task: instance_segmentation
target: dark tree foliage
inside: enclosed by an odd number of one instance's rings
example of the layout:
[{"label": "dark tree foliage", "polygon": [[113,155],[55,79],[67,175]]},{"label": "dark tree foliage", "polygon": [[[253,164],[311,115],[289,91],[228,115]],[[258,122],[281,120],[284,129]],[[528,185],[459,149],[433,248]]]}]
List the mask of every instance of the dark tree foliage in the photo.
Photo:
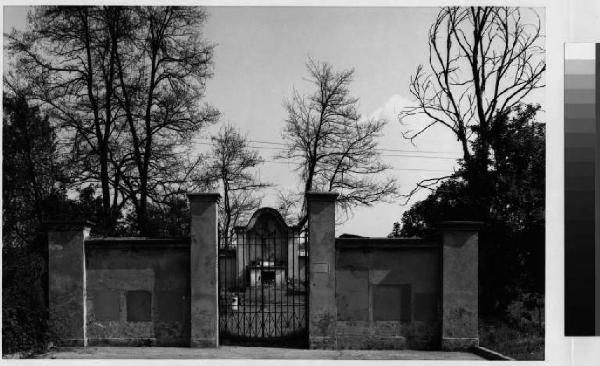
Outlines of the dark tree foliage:
[{"label": "dark tree foliage", "polygon": [[53,207],[51,203],[63,194],[55,188],[55,179],[59,174],[55,164],[55,133],[47,118],[41,117],[37,108],[30,108],[24,96],[5,93],[3,97],[3,241],[2,307],[3,353],[10,353],[40,347],[47,335],[44,285],[46,270],[46,242],[39,230],[47,212]]},{"label": "dark tree foliage", "polygon": [[30,247],[12,247],[5,244],[2,249],[3,264],[2,269],[2,350],[3,354],[42,349],[45,343],[52,336],[48,333],[47,320],[47,311],[45,294],[43,290],[46,276],[46,260],[39,252],[32,251]]},{"label": "dark tree foliage", "polygon": [[38,230],[45,217],[53,207],[50,203],[58,196],[64,195],[59,182],[63,178],[63,173],[57,163],[56,134],[55,130],[50,124],[48,118],[40,115],[38,108],[30,107],[25,96],[5,93],[3,105],[3,237],[4,245],[15,246],[26,246],[35,242]]},{"label": "dark tree foliage", "polygon": [[[149,228],[147,232],[147,236],[152,237],[161,237],[176,238],[190,236],[190,222],[191,218],[187,199],[183,197],[175,196],[166,200],[161,204],[150,204],[148,207],[148,218]],[[121,227],[121,235],[129,236],[133,234],[137,225],[137,218],[134,212],[126,217]]]},{"label": "dark tree foliage", "polygon": [[[499,127],[495,125],[506,114],[517,108],[538,89],[544,87],[545,54],[541,21],[535,10],[515,7],[445,7],[440,10],[436,19],[430,28],[428,36],[429,55],[428,64],[418,66],[416,73],[412,76],[409,89],[416,101],[415,105],[405,109],[400,113],[400,118],[409,118],[414,115],[427,116],[426,122],[413,131],[404,131],[404,137],[412,141],[435,125],[442,125],[454,134],[462,150],[463,168],[462,176],[469,185],[471,191],[483,196],[494,189],[490,174],[493,144]],[[434,186],[447,177],[423,180],[406,196],[410,198],[417,190]],[[484,217],[489,208],[477,204],[478,216]],[[529,22],[532,17],[537,19]]]},{"label": "dark tree foliage", "polygon": [[11,91],[3,94],[3,188],[2,219],[3,223],[2,238],[3,273],[2,278],[2,305],[3,353],[9,353],[42,347],[48,336],[46,324],[46,276],[47,247],[45,235],[40,229],[46,218],[57,213],[66,201],[66,194],[63,188],[64,170],[58,162],[56,147],[56,134],[47,117],[41,115],[38,108],[30,106],[25,95]]},{"label": "dark tree foliage", "polygon": [[48,220],[78,220],[84,217],[94,221],[103,215],[102,199],[96,196],[96,187],[91,185],[74,192],[78,198],[68,199],[66,187],[70,184],[67,165],[58,154],[56,130],[49,121],[48,117],[41,114],[39,108],[30,105],[27,95],[22,91],[9,90],[3,97],[3,231],[2,239],[3,273],[2,289],[3,323],[3,353],[42,349],[51,336],[47,330],[47,239],[43,224]]},{"label": "dark tree foliage", "polygon": [[411,209],[405,212],[402,219],[402,236],[431,234],[440,220],[481,220],[486,223],[480,234],[480,309],[483,316],[499,315],[505,310],[508,304],[524,292],[543,294],[544,290],[545,203],[545,125],[534,120],[539,106],[517,106],[510,113],[499,114],[494,122],[493,138],[490,142],[490,168],[485,179],[491,183],[490,190],[484,194],[471,190],[464,177],[465,169],[464,164],[454,177],[440,184],[435,191],[424,200],[413,205]]},{"label": "dark tree foliage", "polygon": [[386,236],[389,238],[394,238],[401,237],[401,226],[400,222],[394,222],[392,231]]},{"label": "dark tree foliage", "polygon": [[117,223],[121,212],[134,208],[136,223],[130,229],[147,236],[155,229],[149,222],[148,205],[165,205],[187,188],[185,182],[198,163],[184,158],[189,150],[189,140],[203,127],[218,120],[218,111],[200,101],[204,97],[206,81],[212,74],[213,45],[202,38],[202,27],[206,19],[206,12],[198,7],[40,6],[30,13],[26,32],[13,31],[8,37],[8,50],[14,61],[14,72],[7,75],[9,83],[28,86],[36,102],[50,113],[69,142],[71,163],[77,170],[74,175],[78,184],[94,184],[98,187],[104,213],[98,218],[109,227]]},{"label": "dark tree foliage", "polygon": [[[435,125],[443,125],[454,133],[463,152],[460,169],[450,176],[422,180],[405,198],[410,199],[418,189],[429,189],[433,192],[427,199],[414,205],[403,217],[403,235],[423,234],[432,230],[437,221],[444,219],[470,219],[484,221],[486,226],[480,234],[480,286],[482,315],[501,314],[519,292],[543,294],[544,258],[544,125],[533,121],[539,107],[524,106],[525,101],[538,89],[544,87],[545,55],[541,22],[535,11],[512,7],[443,7],[439,12],[428,33],[429,58],[427,66],[420,65],[411,79],[409,89],[417,104],[402,111],[400,118],[409,118],[416,114],[427,116],[427,122],[414,131],[405,131],[404,137],[412,141]],[[527,12],[539,19],[530,22]]]},{"label": "dark tree foliage", "polygon": [[402,219],[402,223],[401,236],[423,236],[431,234],[436,231],[437,223],[451,217],[454,220],[472,220],[476,219],[473,213],[470,209],[471,203],[471,199],[468,195],[468,190],[464,181],[459,179],[449,179],[440,184],[436,190],[426,198],[420,202],[416,202],[409,210],[404,212]]},{"label": "dark tree foliage", "polygon": [[124,130],[118,123],[114,91],[115,71],[115,44],[110,40],[109,33],[102,28],[112,26],[114,21],[106,9],[95,7],[39,6],[28,15],[28,30],[24,32],[14,31],[8,35],[7,49],[13,57],[14,67],[5,77],[5,82],[27,87],[32,98],[51,115],[55,124],[62,130],[63,138],[70,136],[69,157],[76,183],[98,182],[106,221],[114,221],[118,208],[118,188],[119,176],[115,171],[121,162],[117,161],[121,154],[117,151],[119,147],[113,141]]}]

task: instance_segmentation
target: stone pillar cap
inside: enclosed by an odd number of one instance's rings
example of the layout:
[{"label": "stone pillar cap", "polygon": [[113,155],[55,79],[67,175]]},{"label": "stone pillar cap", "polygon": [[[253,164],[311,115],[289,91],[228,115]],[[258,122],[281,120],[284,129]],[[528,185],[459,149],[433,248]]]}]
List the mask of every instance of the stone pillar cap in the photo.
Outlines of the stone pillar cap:
[{"label": "stone pillar cap", "polygon": [[335,199],[340,195],[336,192],[326,192],[312,191],[308,192],[307,191],[305,195],[308,201],[335,201]]},{"label": "stone pillar cap", "polygon": [[199,193],[187,193],[187,195],[189,200],[202,201],[218,201],[221,197],[220,193],[214,192],[201,192]]},{"label": "stone pillar cap", "polygon": [[480,221],[442,221],[437,225],[441,229],[447,230],[470,231],[478,231],[484,226],[484,222]]}]

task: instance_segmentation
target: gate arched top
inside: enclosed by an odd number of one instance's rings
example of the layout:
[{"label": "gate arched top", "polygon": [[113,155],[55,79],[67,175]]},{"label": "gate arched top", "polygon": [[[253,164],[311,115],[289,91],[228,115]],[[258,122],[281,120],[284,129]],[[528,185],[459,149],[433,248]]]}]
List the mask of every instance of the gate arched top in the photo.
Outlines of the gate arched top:
[{"label": "gate arched top", "polygon": [[279,228],[283,232],[287,231],[289,227],[278,210],[268,207],[264,207],[255,211],[248,223],[245,229],[248,231],[251,231],[256,228],[257,229],[261,228],[264,225],[268,225],[269,222],[274,222]]}]

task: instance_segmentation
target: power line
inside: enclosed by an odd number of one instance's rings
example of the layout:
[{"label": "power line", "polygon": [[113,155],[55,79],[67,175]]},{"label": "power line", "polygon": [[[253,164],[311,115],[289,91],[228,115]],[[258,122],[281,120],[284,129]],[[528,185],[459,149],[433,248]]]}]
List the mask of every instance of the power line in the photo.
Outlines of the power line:
[{"label": "power line", "polygon": [[284,143],[274,142],[270,141],[256,140],[247,140],[250,142],[260,143],[267,144],[277,145],[286,146],[286,144]]},{"label": "power line", "polygon": [[[378,151],[395,152],[423,153],[444,154],[456,154],[459,152],[453,151],[434,151],[428,150],[430,151],[424,150],[408,150],[388,148],[375,148],[374,150]],[[247,140],[250,142],[268,144],[273,145],[286,146],[286,144],[284,143],[270,141],[260,140]]]},{"label": "power line", "polygon": [[[411,171],[432,172],[436,172],[451,173],[454,171],[450,170],[441,170],[431,169],[409,168],[398,168],[390,167],[391,170],[402,171]],[[296,164],[294,163],[281,161],[265,160],[260,161],[264,163],[281,164],[285,165]]]},{"label": "power line", "polygon": [[[391,170],[402,171],[411,171],[430,172],[434,172],[451,173],[455,172],[452,170],[432,169],[410,168],[397,168],[392,167],[388,168]],[[289,165],[295,165],[298,163],[288,161],[266,160],[261,160],[260,163],[265,163],[285,165],[289,167]],[[261,169],[260,168],[259,164],[253,168]],[[210,168],[214,168],[217,166],[210,166]]]},{"label": "power line", "polygon": [[[386,157],[398,157],[421,158],[432,159],[451,160],[456,160],[459,158],[437,156],[417,155],[411,153],[425,153],[422,151],[405,151],[412,154],[411,155],[399,154],[382,154],[379,156]],[[253,149],[262,149],[280,151],[286,150],[282,148],[269,147],[261,146],[249,145],[247,146]],[[215,144],[207,142],[195,141],[192,143],[204,145],[213,146]],[[372,149],[377,151],[380,149]],[[252,140],[247,140],[250,141]],[[406,150],[401,150],[404,151]],[[434,152],[429,152],[432,153]],[[438,152],[441,153],[443,152]]]}]

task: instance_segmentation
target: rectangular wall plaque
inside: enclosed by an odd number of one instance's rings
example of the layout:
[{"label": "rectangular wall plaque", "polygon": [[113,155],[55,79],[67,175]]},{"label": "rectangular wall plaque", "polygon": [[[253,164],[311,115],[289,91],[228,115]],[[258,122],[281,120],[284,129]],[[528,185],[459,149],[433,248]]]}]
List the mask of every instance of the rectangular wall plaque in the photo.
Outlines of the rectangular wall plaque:
[{"label": "rectangular wall plaque", "polygon": [[314,263],[312,269],[313,272],[316,273],[329,273],[329,264],[327,263]]}]

